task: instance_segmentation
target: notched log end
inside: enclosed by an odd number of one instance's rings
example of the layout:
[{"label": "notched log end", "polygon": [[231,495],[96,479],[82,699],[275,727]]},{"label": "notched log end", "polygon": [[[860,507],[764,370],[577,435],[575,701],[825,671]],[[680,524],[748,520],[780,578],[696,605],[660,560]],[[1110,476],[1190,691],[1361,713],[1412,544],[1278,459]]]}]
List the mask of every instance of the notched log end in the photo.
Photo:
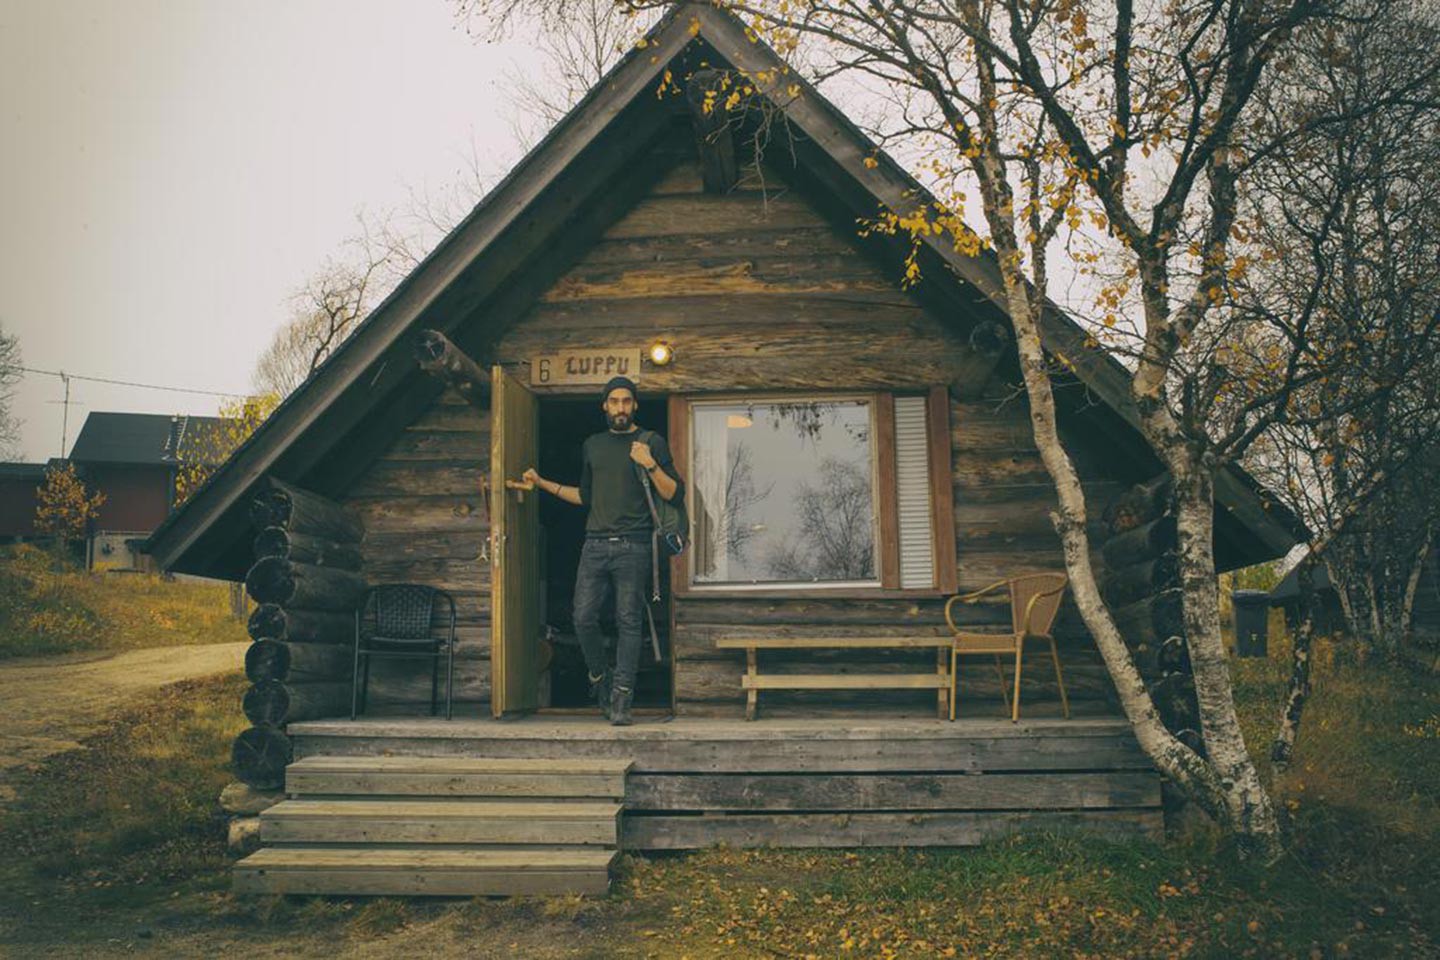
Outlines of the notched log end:
[{"label": "notched log end", "polygon": [[980,355],[989,358],[999,357],[1011,343],[1010,330],[1004,325],[992,319],[978,323],[972,330],[969,337],[969,344]]},{"label": "notched log end", "polygon": [[413,343],[414,355],[419,366],[427,372],[433,372],[438,368],[445,354],[448,342],[444,335],[434,329],[426,329],[419,332],[416,336]]}]

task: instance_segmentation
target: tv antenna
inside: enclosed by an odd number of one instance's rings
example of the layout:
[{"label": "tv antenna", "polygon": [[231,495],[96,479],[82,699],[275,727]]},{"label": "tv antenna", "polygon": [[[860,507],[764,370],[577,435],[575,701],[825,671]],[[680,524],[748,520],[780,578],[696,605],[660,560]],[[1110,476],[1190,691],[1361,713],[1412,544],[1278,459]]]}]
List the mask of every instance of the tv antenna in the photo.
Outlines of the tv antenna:
[{"label": "tv antenna", "polygon": [[[63,401],[46,401],[51,404],[63,404],[64,408],[62,416],[62,438],[59,457],[64,458],[66,454],[66,446],[68,439],[68,413],[72,402],[70,398],[71,376],[60,370],[56,375],[60,377],[64,386],[65,396]],[[75,406],[82,406],[86,405],[76,402]]]}]

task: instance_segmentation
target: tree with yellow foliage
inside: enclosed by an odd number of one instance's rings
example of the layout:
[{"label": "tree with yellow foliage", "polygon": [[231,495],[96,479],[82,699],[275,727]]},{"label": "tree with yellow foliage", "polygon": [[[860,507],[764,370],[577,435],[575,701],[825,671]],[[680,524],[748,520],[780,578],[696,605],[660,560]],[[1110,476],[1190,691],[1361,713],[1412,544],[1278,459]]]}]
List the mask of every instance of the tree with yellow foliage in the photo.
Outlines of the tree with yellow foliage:
[{"label": "tree with yellow foliage", "polygon": [[99,510],[107,497],[99,491],[91,493],[77,474],[73,463],[68,462],[48,468],[43,482],[37,492],[35,527],[38,533],[55,538],[56,555],[63,555],[66,543],[84,537],[91,522],[98,518]]},{"label": "tree with yellow foliage", "polygon": [[175,508],[179,507],[206,483],[210,477],[258,428],[279,404],[281,397],[274,392],[226,401],[220,405],[218,421],[210,421],[196,428],[185,438],[183,449],[179,452],[179,469],[176,477]]}]

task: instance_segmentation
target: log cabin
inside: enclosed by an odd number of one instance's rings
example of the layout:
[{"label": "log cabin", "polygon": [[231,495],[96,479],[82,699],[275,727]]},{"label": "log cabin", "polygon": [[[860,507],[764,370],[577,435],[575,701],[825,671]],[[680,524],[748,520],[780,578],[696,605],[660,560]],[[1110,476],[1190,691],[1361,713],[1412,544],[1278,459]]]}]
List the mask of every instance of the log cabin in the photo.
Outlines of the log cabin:
[{"label": "log cabin", "polygon": [[[922,188],[731,15],[701,4],[678,6],[511,172],[149,542],[163,568],[249,581],[256,600],[246,729],[233,747],[236,775],[259,800],[261,849],[235,867],[237,889],[280,892],[460,894],[605,890],[614,850],[676,850],[714,845],[967,845],[1021,826],[1153,834],[1161,828],[1160,781],[1117,711],[1106,673],[1071,604],[1055,626],[1070,701],[1062,707],[1047,650],[1026,651],[1021,720],[1012,722],[992,664],[960,662],[957,720],[950,721],[945,598],[1023,573],[1064,569],[1048,510],[1054,494],[1033,442],[996,266],[930,237],[920,247],[921,282],[901,286],[909,245],[859,228],[883,209],[903,209]],[[589,704],[569,612],[584,513],[516,483],[525,468],[574,484],[584,437],[603,428],[597,388],[615,371],[639,381],[639,424],[667,435],[686,486],[694,544],[663,568],[655,650],[643,656],[635,727],[609,727]],[[1166,480],[1136,428],[1126,372],[1059,310],[1045,318],[1064,436],[1085,477],[1107,589],[1172,728],[1192,732],[1197,722],[1181,633]],[[400,581],[441,587],[459,604],[455,719],[429,717],[430,666],[376,665],[367,713],[350,720],[354,602],[366,586]],[[1240,472],[1217,480],[1216,548],[1227,569],[1279,555],[1294,543],[1299,528]],[[1002,596],[957,609],[966,628],[1004,628],[1011,616]],[[704,92],[739,76],[755,88],[742,107],[718,119]]]}]

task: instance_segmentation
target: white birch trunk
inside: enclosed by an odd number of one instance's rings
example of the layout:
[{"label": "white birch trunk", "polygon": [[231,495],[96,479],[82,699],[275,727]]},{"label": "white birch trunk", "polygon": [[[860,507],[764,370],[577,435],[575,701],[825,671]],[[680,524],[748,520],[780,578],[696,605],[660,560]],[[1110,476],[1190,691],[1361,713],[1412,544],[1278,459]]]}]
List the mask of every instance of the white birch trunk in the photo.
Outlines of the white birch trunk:
[{"label": "white birch trunk", "polygon": [[1414,556],[1411,569],[1406,584],[1399,613],[1400,619],[1398,626],[1398,633],[1401,643],[1396,652],[1402,651],[1412,629],[1414,605],[1425,564],[1434,541],[1434,526],[1427,526],[1419,550]]},{"label": "white birch trunk", "polygon": [[1203,735],[1210,763],[1219,776],[1229,819],[1238,834],[1267,856],[1279,854],[1279,825],[1274,808],[1246,746],[1234,706],[1233,683],[1220,629],[1218,590],[1213,551],[1213,481],[1206,465],[1187,464],[1189,449],[1183,447],[1171,461],[1176,495],[1177,529],[1186,632]]},{"label": "white birch trunk", "polygon": [[1310,692],[1310,654],[1313,637],[1316,601],[1313,584],[1313,565],[1307,558],[1298,571],[1300,619],[1293,638],[1292,671],[1279,725],[1271,747],[1272,773],[1279,774],[1286,770],[1292,758],[1304,707]]}]

